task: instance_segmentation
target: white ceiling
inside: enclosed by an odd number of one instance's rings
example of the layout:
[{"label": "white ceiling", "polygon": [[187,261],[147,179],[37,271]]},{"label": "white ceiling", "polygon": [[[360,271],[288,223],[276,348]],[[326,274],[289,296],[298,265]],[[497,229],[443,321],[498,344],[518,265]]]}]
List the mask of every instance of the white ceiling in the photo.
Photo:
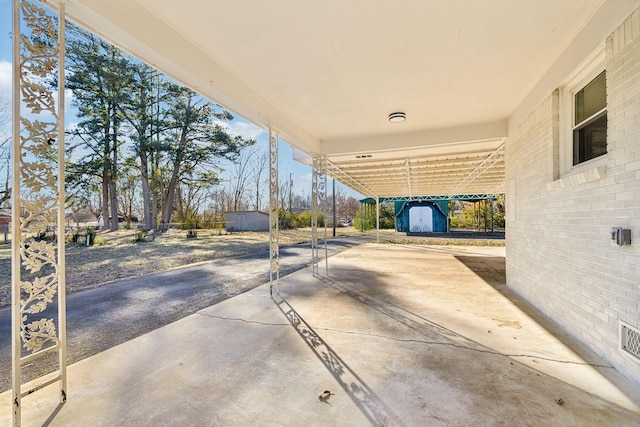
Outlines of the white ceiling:
[{"label": "white ceiling", "polygon": [[[192,0],[68,0],[66,7],[71,18],[231,110],[264,127],[276,130],[280,137],[301,151],[326,155],[332,167],[329,172],[365,193],[379,196],[440,194],[503,191],[504,178],[503,145],[509,118],[598,9],[604,0],[303,0],[244,0],[222,1]],[[394,111],[405,111],[408,120],[398,124],[388,123],[387,116]],[[464,180],[472,172],[476,178]]]}]

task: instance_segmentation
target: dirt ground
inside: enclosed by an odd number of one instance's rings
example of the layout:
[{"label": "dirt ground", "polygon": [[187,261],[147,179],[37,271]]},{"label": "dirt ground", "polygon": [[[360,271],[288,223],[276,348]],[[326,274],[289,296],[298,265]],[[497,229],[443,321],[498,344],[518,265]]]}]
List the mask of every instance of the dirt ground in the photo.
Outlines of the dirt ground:
[{"label": "dirt ground", "polygon": [[[134,230],[122,230],[115,231],[99,231],[96,236],[96,245],[88,247],[80,243],[68,243],[66,250],[66,289],[68,293],[91,288],[120,279],[143,276],[152,273],[164,271],[191,264],[263,251],[269,249],[269,232],[251,232],[229,233],[212,230],[198,230],[197,238],[187,238],[185,230],[170,230],[165,233],[157,234],[153,241],[135,243],[134,238]],[[497,246],[504,245],[504,241],[494,241],[440,238],[417,238],[408,239],[404,233],[397,233],[392,230],[380,230],[381,241],[406,244],[466,245]],[[0,307],[10,304],[11,262],[11,244],[2,244],[0,248]],[[309,242],[311,238],[311,230],[307,228],[292,230],[281,230],[279,239],[282,246]],[[337,228],[337,236],[362,235],[362,233],[352,227]],[[327,237],[331,238],[332,230],[327,228]],[[321,239],[324,235],[323,228],[318,234]],[[365,234],[375,235],[375,231],[370,231]]]}]

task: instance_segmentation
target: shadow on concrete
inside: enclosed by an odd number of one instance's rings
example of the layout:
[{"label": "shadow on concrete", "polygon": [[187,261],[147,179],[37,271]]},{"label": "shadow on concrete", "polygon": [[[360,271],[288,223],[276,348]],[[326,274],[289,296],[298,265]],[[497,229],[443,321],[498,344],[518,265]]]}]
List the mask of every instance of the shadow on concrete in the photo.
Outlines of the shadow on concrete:
[{"label": "shadow on concrete", "polygon": [[56,416],[57,416],[64,406],[64,403],[59,403],[55,409],[47,419],[41,426],[46,427],[50,426],[53,421],[55,421]]},{"label": "shadow on concrete", "polygon": [[[368,277],[364,272],[359,274],[358,284],[328,276],[314,275],[323,283],[393,320],[415,331],[426,338],[413,341],[435,346],[442,346],[462,350],[470,351],[504,360],[512,366],[516,365],[545,378],[550,382],[567,386],[573,390],[579,387],[545,371],[517,361],[518,359],[541,360],[562,365],[586,366],[594,369],[610,383],[617,392],[633,400],[632,394],[627,393],[629,386],[621,376],[607,374],[613,372],[612,366],[604,364],[592,353],[506,286],[504,274],[505,257],[477,256],[455,256],[455,258],[466,266],[521,311],[581,359],[580,361],[554,357],[546,357],[538,351],[532,353],[519,347],[513,349],[517,351],[502,351],[496,350],[424,317],[393,302],[395,298],[393,294],[381,289],[370,291],[365,289],[375,287],[376,283],[382,283],[377,276]],[[610,401],[617,410],[627,411],[615,401]],[[593,393],[600,399],[608,400],[599,393]]]},{"label": "shadow on concrete", "polygon": [[495,354],[495,352],[478,343],[459,334],[422,316],[393,303],[388,300],[384,300],[366,291],[346,282],[327,276],[316,275],[315,277],[327,285],[333,288],[391,319],[426,337],[430,341],[423,341],[427,344],[435,344],[448,345],[463,348],[480,352]]},{"label": "shadow on concrete", "polygon": [[[393,295],[378,296],[350,283],[329,276],[315,275],[320,281],[376,311],[417,332],[428,339],[423,343],[442,345],[510,358],[529,358],[561,363],[569,363],[565,361],[539,355],[531,355],[519,353],[505,353],[493,350],[485,345],[456,332],[392,302]],[[530,317],[550,334],[554,336],[586,362],[574,363],[580,365],[586,365],[598,368],[613,369],[608,365],[587,362],[594,357],[587,350],[565,333],[558,335],[557,326],[504,285],[500,286],[493,285],[501,280],[495,278],[500,273],[490,269],[477,267],[475,261],[485,263],[492,258],[495,262],[504,264],[504,257],[463,257],[457,256],[476,268],[475,272],[484,280],[524,313]]]},{"label": "shadow on concrete", "polygon": [[477,275],[483,280],[497,290],[506,288],[506,280],[505,276],[506,272],[506,266],[505,257],[477,256],[465,256],[457,255],[453,257],[463,264]]},{"label": "shadow on concrete", "polygon": [[462,263],[503,296],[507,300],[546,331],[560,341],[569,349],[585,361],[585,364],[589,364],[597,368],[612,368],[607,365],[587,363],[593,358],[593,354],[577,341],[570,336],[561,326],[551,320],[536,308],[521,297],[514,291],[506,285],[505,274],[505,257],[471,256],[458,256],[454,257]]},{"label": "shadow on concrete", "polygon": [[[313,329],[287,301],[281,296],[273,296],[273,301],[314,354],[332,375],[370,423],[377,426],[390,425],[407,426],[402,420],[366,383]],[[329,403],[329,399],[325,397],[320,400]]]}]

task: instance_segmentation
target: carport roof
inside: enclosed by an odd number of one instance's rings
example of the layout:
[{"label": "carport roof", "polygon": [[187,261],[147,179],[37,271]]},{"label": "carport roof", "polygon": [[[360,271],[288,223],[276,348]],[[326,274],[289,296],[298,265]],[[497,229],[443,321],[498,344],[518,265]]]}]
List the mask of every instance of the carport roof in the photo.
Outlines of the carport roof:
[{"label": "carport roof", "polygon": [[[327,157],[330,174],[367,196],[432,195],[503,192],[504,188],[504,141],[508,132],[557,82],[545,79],[569,46],[577,44],[594,49],[593,39],[599,42],[639,3],[635,0],[528,1],[492,0],[411,1],[353,0],[283,0],[191,1],[151,0],[65,0],[68,17],[208,97],[262,127],[271,129],[298,150],[296,159],[305,162],[313,154]],[[389,123],[388,115],[400,111],[407,114],[404,123]],[[588,51],[560,65],[566,69],[574,66]],[[58,0],[47,1],[55,7]]]}]

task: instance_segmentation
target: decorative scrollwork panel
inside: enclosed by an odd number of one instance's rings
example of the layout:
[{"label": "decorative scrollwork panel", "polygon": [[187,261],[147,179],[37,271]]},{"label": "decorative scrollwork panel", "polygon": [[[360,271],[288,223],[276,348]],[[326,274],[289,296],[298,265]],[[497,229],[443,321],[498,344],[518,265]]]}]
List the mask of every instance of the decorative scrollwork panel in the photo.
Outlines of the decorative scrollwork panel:
[{"label": "decorative scrollwork panel", "polygon": [[59,123],[54,93],[48,82],[57,70],[59,51],[56,27],[53,18],[42,9],[27,1],[20,2],[22,14],[28,33],[20,35],[20,96],[29,114],[39,116],[37,121],[20,116],[19,144],[15,153],[19,153],[19,168],[15,174],[19,182],[20,195],[15,196],[20,214],[19,231],[14,238],[19,241],[20,260],[23,268],[31,277],[27,280],[16,279],[14,286],[19,286],[21,331],[22,346],[29,352],[39,351],[46,343],[57,344],[58,340],[54,319],[32,319],[32,315],[43,312],[58,291],[59,281],[58,245],[56,241],[46,240],[46,231],[57,223],[60,200],[57,193],[59,174],[52,159],[57,152]]},{"label": "decorative scrollwork panel", "polygon": [[[12,250],[13,368],[14,424],[20,425],[20,399],[38,388],[23,392],[21,380],[23,365],[27,359],[31,362],[47,354],[43,350],[58,350],[62,402],[66,399],[66,365],[64,319],[64,156],[60,154],[64,149],[63,133],[64,71],[64,4],[57,19],[43,8],[28,0],[14,0],[14,34],[19,34],[14,39],[14,83],[18,90],[14,91],[13,142]],[[58,315],[55,319],[47,308],[57,297]]]},{"label": "decorative scrollwork panel", "polygon": [[269,172],[270,181],[270,210],[269,214],[270,224],[270,293],[273,294],[273,288],[276,287],[279,294],[279,225],[278,194],[279,190],[278,175],[278,136],[270,130],[269,136],[270,140],[269,160],[270,166]]},{"label": "decorative scrollwork panel", "polygon": [[319,238],[318,228],[319,222],[319,213],[323,214],[324,225],[325,259],[327,263],[326,226],[326,216],[324,213],[326,202],[326,189],[327,185],[326,170],[326,158],[314,154],[312,162],[313,167],[312,176],[312,216],[311,220],[312,236],[312,269],[314,275],[318,274],[318,268],[320,257],[318,240]]}]

